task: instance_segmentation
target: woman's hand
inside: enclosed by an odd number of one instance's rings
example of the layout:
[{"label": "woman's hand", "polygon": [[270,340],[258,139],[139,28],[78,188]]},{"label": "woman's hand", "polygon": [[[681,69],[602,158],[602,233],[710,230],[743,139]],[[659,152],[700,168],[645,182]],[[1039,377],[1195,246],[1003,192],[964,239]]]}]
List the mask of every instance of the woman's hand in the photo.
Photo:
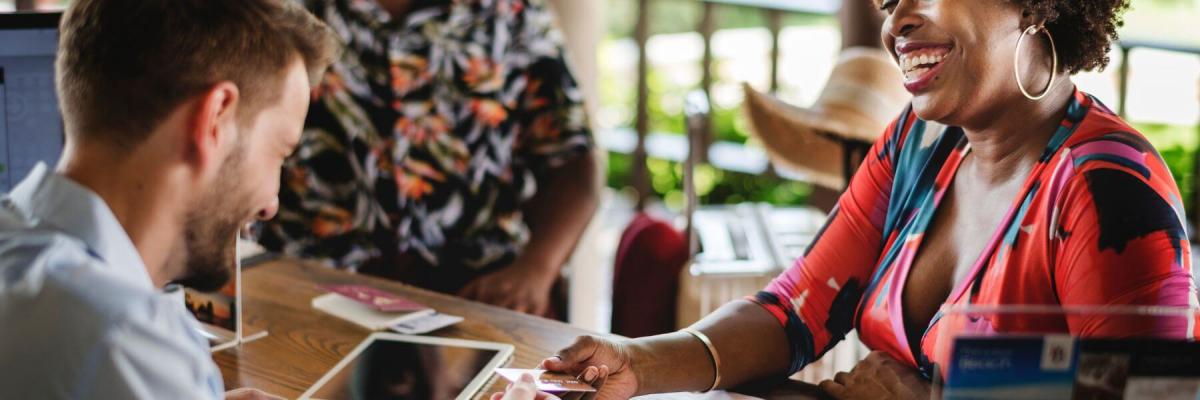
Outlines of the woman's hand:
[{"label": "woman's hand", "polygon": [[840,400],[857,399],[911,399],[926,400],[930,398],[930,384],[914,369],[901,364],[882,351],[874,351],[862,360],[849,372],[838,372],[833,379],[821,382],[818,386],[828,394]]},{"label": "woman's hand", "polygon": [[630,398],[637,393],[639,383],[632,366],[633,358],[629,347],[623,343],[590,336],[581,336],[570,346],[562,350],[555,356],[543,361],[542,368],[551,371],[583,376],[583,381],[588,381],[588,374],[593,373],[607,375],[605,380],[599,384],[592,384],[599,389],[595,396],[596,400],[621,400]]}]

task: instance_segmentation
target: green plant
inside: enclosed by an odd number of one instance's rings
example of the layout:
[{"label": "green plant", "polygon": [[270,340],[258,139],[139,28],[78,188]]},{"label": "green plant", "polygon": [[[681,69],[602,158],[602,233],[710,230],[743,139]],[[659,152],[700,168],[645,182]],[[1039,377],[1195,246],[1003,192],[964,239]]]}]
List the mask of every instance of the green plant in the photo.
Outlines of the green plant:
[{"label": "green plant", "polygon": [[[770,174],[754,175],[720,170],[703,163],[696,168],[696,178],[697,193],[701,204],[735,204],[745,202],[761,202],[779,205],[804,205],[813,191],[808,183],[786,180]],[[679,210],[683,204],[682,166],[678,163],[659,159],[651,159],[646,163],[654,196],[663,199],[667,206]],[[613,188],[624,191],[631,189],[632,156],[624,154],[614,153],[610,155],[608,167],[608,185]]]},{"label": "green plant", "polygon": [[1179,188],[1181,199],[1189,215],[1200,211],[1194,209],[1191,199],[1196,195],[1195,178],[1193,171],[1198,149],[1197,145],[1200,134],[1196,127],[1191,127],[1149,123],[1135,123],[1133,127],[1146,136],[1156,148],[1171,172]]}]

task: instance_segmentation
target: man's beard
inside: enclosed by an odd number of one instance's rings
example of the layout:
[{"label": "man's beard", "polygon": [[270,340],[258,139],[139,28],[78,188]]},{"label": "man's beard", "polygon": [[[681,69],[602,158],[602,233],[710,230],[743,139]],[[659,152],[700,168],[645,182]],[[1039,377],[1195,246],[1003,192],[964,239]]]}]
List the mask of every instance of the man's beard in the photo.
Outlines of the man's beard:
[{"label": "man's beard", "polygon": [[189,216],[185,234],[184,244],[186,260],[180,260],[184,265],[183,276],[174,282],[202,292],[212,292],[220,289],[230,280],[236,261],[236,236],[241,224],[237,221],[230,221],[228,217],[218,221],[212,213],[197,212]]},{"label": "man's beard", "polygon": [[234,154],[221,168],[211,191],[194,203],[187,214],[183,243],[176,246],[176,251],[181,253],[173,257],[174,262],[183,264],[182,274],[175,282],[198,291],[209,292],[219,290],[229,281],[236,266],[236,237],[250,212],[241,209],[249,204],[246,188],[239,186],[241,174],[241,154]]}]

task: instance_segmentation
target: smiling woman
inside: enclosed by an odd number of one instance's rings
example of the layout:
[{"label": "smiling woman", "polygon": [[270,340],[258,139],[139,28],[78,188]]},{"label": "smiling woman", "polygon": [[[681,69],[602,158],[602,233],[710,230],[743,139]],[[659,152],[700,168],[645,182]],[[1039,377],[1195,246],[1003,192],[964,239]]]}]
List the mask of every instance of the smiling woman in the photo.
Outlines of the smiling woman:
[{"label": "smiling woman", "polygon": [[[887,0],[875,3],[888,14],[881,32],[884,45],[905,74],[905,86],[914,99],[878,140],[807,253],[755,297],[724,306],[684,332],[620,342],[586,337],[545,362],[546,368],[577,373],[592,365],[607,365],[614,372],[603,391],[618,397],[657,392],[732,387],[761,378],[785,376],[816,360],[853,329],[874,353],[851,371],[821,385],[837,398],[927,398],[934,364],[948,356],[933,345],[940,334],[954,330],[940,322],[938,310],[946,306],[972,305],[1127,306],[1196,306],[1197,301],[1180,197],[1168,168],[1145,138],[1093,97],[1076,89],[1069,74],[1102,66],[1128,1]],[[1136,326],[1106,321],[1103,316],[1028,319],[998,316],[979,323],[994,332],[1056,332],[1085,337],[1194,337],[1196,332],[1186,326]]]},{"label": "smiling woman", "polygon": [[[1025,13],[1042,16],[1047,21],[1046,28],[1059,40],[1061,63],[1067,71],[1073,74],[1085,70],[1105,67],[1109,60],[1107,56],[1112,40],[1117,38],[1117,29],[1123,25],[1122,15],[1129,7],[1129,0],[1097,0],[1084,2],[1069,0],[1010,0],[1008,1],[1022,8]],[[873,0],[877,7],[890,13],[901,1],[898,0]]]}]

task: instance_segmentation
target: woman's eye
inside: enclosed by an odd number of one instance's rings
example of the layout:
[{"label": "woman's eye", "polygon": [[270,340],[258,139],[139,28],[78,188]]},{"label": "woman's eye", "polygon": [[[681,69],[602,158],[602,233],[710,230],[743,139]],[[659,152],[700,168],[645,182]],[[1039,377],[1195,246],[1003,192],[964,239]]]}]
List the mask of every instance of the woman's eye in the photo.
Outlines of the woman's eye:
[{"label": "woman's eye", "polygon": [[885,11],[890,14],[895,8],[899,0],[884,0],[880,5],[880,10]]}]

